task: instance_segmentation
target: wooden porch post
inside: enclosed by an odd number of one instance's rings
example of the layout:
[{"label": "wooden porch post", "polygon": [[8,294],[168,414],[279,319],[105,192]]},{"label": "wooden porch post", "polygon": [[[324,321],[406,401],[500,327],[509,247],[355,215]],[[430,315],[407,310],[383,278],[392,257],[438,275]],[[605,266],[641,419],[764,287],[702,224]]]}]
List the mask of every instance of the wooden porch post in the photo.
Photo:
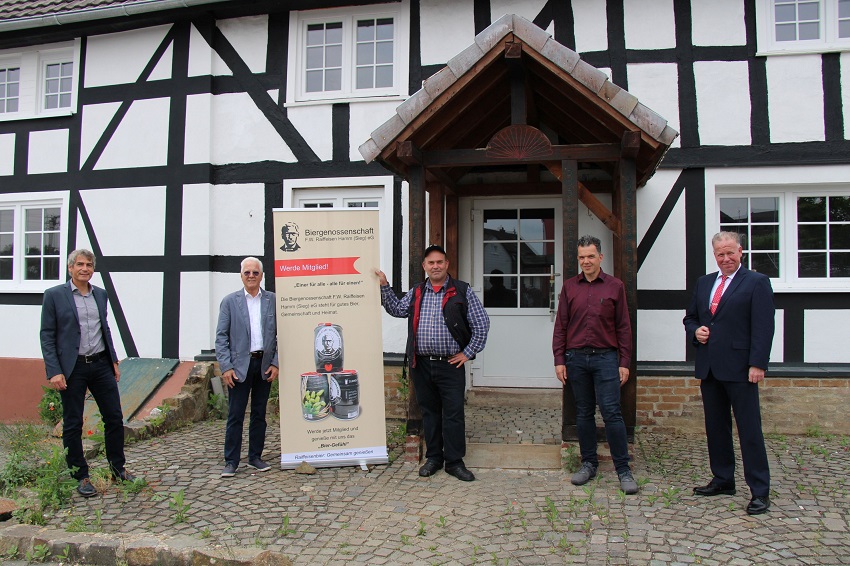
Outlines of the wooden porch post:
[{"label": "wooden porch post", "polygon": [[[578,215],[579,190],[578,183],[577,160],[566,160],[561,162],[562,172],[562,211],[563,233],[563,257],[562,276],[564,281],[576,273],[577,265]],[[567,385],[563,386],[562,441],[577,439],[575,398],[571,387]],[[560,289],[556,289],[554,293],[560,293]]]},{"label": "wooden porch post", "polygon": [[[425,209],[426,202],[425,193],[425,181],[424,168],[420,166],[410,166],[409,171],[409,192],[410,196],[409,205],[410,234],[409,245],[409,279],[407,289],[411,288],[423,280],[422,261],[422,253],[425,248],[425,230],[426,226]],[[407,435],[420,435],[422,430],[422,416],[412,383],[409,387],[407,431]]]}]

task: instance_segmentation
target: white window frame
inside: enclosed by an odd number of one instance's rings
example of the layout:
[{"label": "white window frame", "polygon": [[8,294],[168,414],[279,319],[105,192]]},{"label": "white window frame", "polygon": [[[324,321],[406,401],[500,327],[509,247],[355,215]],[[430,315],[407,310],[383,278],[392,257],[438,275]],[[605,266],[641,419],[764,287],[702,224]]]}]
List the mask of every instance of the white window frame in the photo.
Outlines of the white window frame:
[{"label": "white window frame", "polygon": [[[719,210],[720,212],[720,198],[770,197],[779,197],[779,261],[780,277],[771,279],[774,291],[805,292],[824,292],[847,291],[850,278],[820,278],[798,277],[797,216],[797,197],[834,196],[850,196],[850,184],[840,184],[826,183],[814,185],[799,184],[789,185],[755,186],[716,186],[713,216],[709,225],[714,227],[709,237],[720,230]],[[707,260],[712,270],[716,270],[714,259],[711,255]]]},{"label": "white window frame", "polygon": [[[288,71],[286,106],[296,105],[350,101],[397,99],[402,102],[407,96],[409,75],[409,0],[402,0],[402,2],[365,6],[290,12]],[[355,74],[355,31],[357,19],[393,18],[394,24],[393,87],[356,90],[353,85]],[[307,92],[305,82],[307,25],[343,22],[343,73],[341,90],[329,92]]]},{"label": "white window frame", "polygon": [[779,41],[775,40],[775,21],[774,0],[756,0],[757,44],[758,48],[757,55],[786,55],[806,53],[816,53],[850,51],[850,38],[838,38],[838,0],[818,0],[820,20],[819,39],[813,40]]},{"label": "white window frame", "polygon": [[343,205],[349,200],[379,200],[379,228],[381,268],[388,273],[392,273],[393,218],[394,202],[394,180],[392,176],[372,176],[368,177],[321,178],[313,179],[284,179],[283,184],[283,208],[302,208],[305,203],[332,203]]},{"label": "white window frame", "polygon": [[[53,286],[63,283],[66,279],[68,251],[67,247],[68,235],[68,192],[57,192],[9,194],[0,194],[0,209],[15,209],[14,229],[13,280],[0,280],[0,292],[11,292],[40,293]],[[60,211],[59,252],[59,280],[27,280],[23,278],[23,264],[25,253],[24,230],[24,219],[23,210],[32,207],[58,207]]]},{"label": "white window frame", "polygon": [[[0,112],[0,117],[7,116],[16,116],[20,114],[21,96],[21,87],[23,80],[21,65],[19,57],[0,57],[0,69],[7,70],[18,68],[20,70],[18,83],[19,87],[17,99],[18,101],[18,110],[9,112],[6,111]],[[3,100],[8,100],[7,96],[4,96]]]},{"label": "white window frame", "polygon": [[[8,65],[20,67],[20,87],[18,112],[0,113],[0,122],[7,121],[72,115],[77,112],[80,69],[80,40],[75,40],[70,42],[30,47],[21,49],[0,51],[0,66],[4,67]],[[44,104],[46,64],[59,62],[71,62],[73,66],[71,101],[70,107],[64,108],[46,109]]]}]

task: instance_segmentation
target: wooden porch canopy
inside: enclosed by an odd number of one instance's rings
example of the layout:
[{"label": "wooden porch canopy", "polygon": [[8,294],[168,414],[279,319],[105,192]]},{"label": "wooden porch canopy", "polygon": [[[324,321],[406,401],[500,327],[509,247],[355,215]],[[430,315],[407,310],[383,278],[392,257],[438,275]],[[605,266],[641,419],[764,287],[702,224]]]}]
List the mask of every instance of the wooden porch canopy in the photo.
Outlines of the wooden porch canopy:
[{"label": "wooden porch canopy", "polygon": [[[505,15],[477,35],[472,44],[448,62],[447,66],[423,82],[422,88],[397,108],[395,115],[374,131],[359,149],[367,163],[376,160],[409,182],[410,285],[421,280],[421,253],[426,246],[426,218],[429,242],[445,245],[452,265],[457,266],[458,196],[498,196],[563,195],[564,267],[569,274],[577,264],[578,202],[584,203],[614,235],[614,271],[626,284],[633,325],[636,329],[636,189],[649,179],[678,133],[660,116],[639,102],[636,97],[612,83],[603,72],[582,61],[577,53],[560,44],[533,23],[517,15]],[[627,425],[634,425],[634,379],[624,393]],[[594,193],[610,193],[612,205],[610,210]],[[426,191],[429,196],[426,216]]]}]

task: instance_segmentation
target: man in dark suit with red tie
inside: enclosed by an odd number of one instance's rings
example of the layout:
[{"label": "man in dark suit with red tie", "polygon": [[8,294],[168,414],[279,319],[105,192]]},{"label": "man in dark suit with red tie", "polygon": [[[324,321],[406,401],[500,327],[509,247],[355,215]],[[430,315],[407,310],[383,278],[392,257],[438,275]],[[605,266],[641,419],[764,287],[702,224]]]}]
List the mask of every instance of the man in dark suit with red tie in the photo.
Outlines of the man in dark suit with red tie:
[{"label": "man in dark suit with red tie", "polygon": [[751,499],[746,512],[752,515],[765,513],[769,507],[770,474],[761,422],[758,385],[764,378],[768,364],[774,331],[774,316],[773,291],[768,277],[741,266],[742,250],[738,233],[720,232],[712,238],[713,253],[720,271],[700,277],[683,321],[688,336],[696,348],[695,375],[700,380],[710,464],[713,476],[708,485],[694,488],[695,496],[735,495],[735,456],[733,446],[731,411],[735,416],[741,448],[745,479],[751,491]]}]

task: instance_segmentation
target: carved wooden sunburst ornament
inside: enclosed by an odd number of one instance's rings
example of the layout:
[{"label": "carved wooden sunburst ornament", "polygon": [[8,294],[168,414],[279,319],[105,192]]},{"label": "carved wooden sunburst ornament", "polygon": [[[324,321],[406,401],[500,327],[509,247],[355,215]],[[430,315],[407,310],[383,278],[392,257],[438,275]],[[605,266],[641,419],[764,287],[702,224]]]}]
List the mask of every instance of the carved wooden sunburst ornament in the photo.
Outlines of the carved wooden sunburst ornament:
[{"label": "carved wooden sunburst ornament", "polygon": [[486,149],[486,156],[493,158],[510,159],[533,158],[544,158],[553,155],[551,143],[541,131],[531,126],[525,125],[512,125],[504,128],[495,134],[490,140]]}]

